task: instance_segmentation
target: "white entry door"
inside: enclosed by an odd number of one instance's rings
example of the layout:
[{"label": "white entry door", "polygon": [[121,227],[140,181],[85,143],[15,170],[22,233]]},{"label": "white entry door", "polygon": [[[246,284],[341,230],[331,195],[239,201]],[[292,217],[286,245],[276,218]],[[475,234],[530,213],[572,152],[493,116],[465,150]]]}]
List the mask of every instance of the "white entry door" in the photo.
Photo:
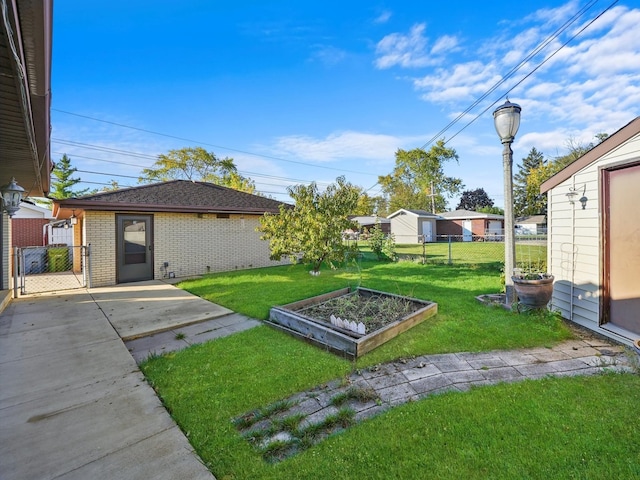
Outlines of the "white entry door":
[{"label": "white entry door", "polygon": [[429,221],[423,221],[422,223],[422,227],[423,241],[426,242],[433,242],[433,240],[432,223]]},{"label": "white entry door", "polygon": [[464,220],[462,226],[463,241],[468,242],[472,241],[473,239],[472,226],[472,221],[470,220]]}]

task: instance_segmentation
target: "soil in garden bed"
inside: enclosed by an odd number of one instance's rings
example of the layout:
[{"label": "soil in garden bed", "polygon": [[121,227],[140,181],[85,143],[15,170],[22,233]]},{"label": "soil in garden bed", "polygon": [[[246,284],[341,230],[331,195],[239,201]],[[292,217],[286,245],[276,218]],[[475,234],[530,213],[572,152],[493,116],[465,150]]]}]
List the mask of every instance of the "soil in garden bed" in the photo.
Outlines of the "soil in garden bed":
[{"label": "soil in garden bed", "polygon": [[406,316],[426,306],[408,299],[394,296],[368,295],[360,295],[357,291],[349,294],[334,298],[318,304],[303,308],[297,311],[308,317],[324,322],[329,323],[331,315],[349,321],[362,322],[365,326],[367,332],[375,331]]}]

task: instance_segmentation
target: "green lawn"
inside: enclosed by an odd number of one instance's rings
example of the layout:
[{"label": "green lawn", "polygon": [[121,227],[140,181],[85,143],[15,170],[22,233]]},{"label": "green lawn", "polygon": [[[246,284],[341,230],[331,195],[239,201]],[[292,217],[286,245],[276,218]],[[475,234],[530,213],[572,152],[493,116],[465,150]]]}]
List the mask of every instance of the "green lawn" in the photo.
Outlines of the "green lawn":
[{"label": "green lawn", "polygon": [[354,364],[265,326],[149,360],[140,366],[205,463],[219,479],[484,478],[640,478],[640,438],[635,431],[640,393],[640,377],[626,373],[585,378],[549,379],[474,389],[465,393],[449,393],[404,405],[357,425],[279,464],[268,464],[233,427],[231,418],[330,380],[345,376],[350,370],[406,356],[440,352],[471,351],[549,345],[570,337],[571,333],[554,315],[520,315],[478,304],[474,296],[500,290],[499,270],[487,266],[469,267],[362,261],[359,268],[353,266],[337,271],[323,270],[319,277],[311,277],[304,266],[279,267],[212,275],[183,283],[183,288],[234,310],[258,318],[266,319],[270,305],[282,304],[346,286],[362,286],[434,301],[439,305],[439,314],[370,353]]},{"label": "green lawn", "polygon": [[[401,258],[411,258],[428,263],[448,263],[456,265],[484,265],[492,266],[497,268],[504,263],[504,242],[458,242],[443,242],[420,244],[396,244],[396,251]],[[516,245],[516,263],[518,267],[528,269],[535,268],[545,270],[547,255],[547,249],[546,244],[536,241],[518,241]],[[367,241],[362,241],[357,244],[363,252],[371,252]]]}]

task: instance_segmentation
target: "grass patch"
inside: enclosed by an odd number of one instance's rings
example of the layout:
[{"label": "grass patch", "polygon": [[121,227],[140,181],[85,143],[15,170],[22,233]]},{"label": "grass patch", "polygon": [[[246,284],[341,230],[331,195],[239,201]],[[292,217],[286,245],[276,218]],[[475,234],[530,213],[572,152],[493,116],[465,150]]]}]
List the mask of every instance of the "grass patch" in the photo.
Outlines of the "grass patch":
[{"label": "grass patch", "polygon": [[500,292],[500,269],[490,265],[469,266],[425,265],[408,262],[390,263],[363,260],[358,268],[335,270],[324,269],[319,277],[310,276],[305,265],[285,266],[209,275],[201,279],[182,282],[181,287],[197,295],[253,318],[266,319],[272,306],[285,304],[349,286],[361,286],[395,294],[413,297],[438,303],[438,315],[386,343],[358,360],[359,367],[426,354],[468,351],[481,351],[550,345],[571,337],[571,333],[559,317],[552,315],[519,315],[500,308],[488,308],[478,303],[475,297],[482,294]]},{"label": "grass patch", "polygon": [[351,400],[355,400],[362,403],[375,400],[379,398],[375,391],[370,388],[364,388],[356,386],[351,386],[345,391],[338,394],[331,398],[330,404],[334,406],[338,407]]},{"label": "grass patch", "polygon": [[[334,271],[324,270],[319,277],[311,277],[301,265],[211,275],[201,280],[183,282],[184,288],[243,314],[266,319],[270,306],[287,303],[355,284],[439,303],[439,314],[352,363],[265,326],[146,360],[141,368],[206,465],[220,479],[413,478],[438,478],[640,478],[640,439],[635,429],[640,398],[640,376],[626,374],[542,380],[474,389],[465,393],[448,393],[400,406],[315,444],[311,438],[352,423],[344,398],[335,401],[341,409],[332,425],[307,426],[300,442],[275,441],[269,451],[259,452],[241,435],[231,420],[248,411],[261,412],[256,417],[275,414],[279,400],[343,376],[355,368],[431,353],[492,350],[551,345],[572,335],[557,316],[548,314],[518,315],[499,308],[488,308],[475,301],[475,295],[500,291],[499,269],[489,266],[467,267],[410,263],[380,263],[364,260],[358,268]],[[298,418],[281,419],[293,430],[299,429]],[[275,464],[295,450],[299,454]]]},{"label": "grass patch", "polygon": [[[419,263],[428,263],[460,265],[484,265],[499,268],[504,262],[505,247],[503,242],[466,242],[454,241],[450,244],[445,241],[425,244],[396,244],[396,252],[400,259],[409,260]],[[516,243],[516,266],[523,268],[546,265],[547,253],[546,242],[528,242],[519,237]],[[357,243],[361,251],[369,256],[373,256],[373,252],[366,241]]]},{"label": "grass patch", "polygon": [[[230,420],[248,410],[275,403],[279,399],[343,375],[350,367],[349,363],[266,327],[257,328],[148,361],[142,365],[143,370],[205,463],[218,478],[250,479],[381,478],[423,478],[427,468],[430,478],[541,478],[638,478],[640,474],[640,438],[637,434],[637,406],[640,402],[640,377],[628,373],[534,381],[473,389],[466,393],[448,393],[400,406],[370,420],[358,424],[315,445],[292,445],[285,442],[268,455],[253,448],[238,432]],[[305,450],[282,462],[270,464],[264,458],[275,461],[287,456],[289,448]],[[306,432],[308,436],[324,434],[327,425]]]}]

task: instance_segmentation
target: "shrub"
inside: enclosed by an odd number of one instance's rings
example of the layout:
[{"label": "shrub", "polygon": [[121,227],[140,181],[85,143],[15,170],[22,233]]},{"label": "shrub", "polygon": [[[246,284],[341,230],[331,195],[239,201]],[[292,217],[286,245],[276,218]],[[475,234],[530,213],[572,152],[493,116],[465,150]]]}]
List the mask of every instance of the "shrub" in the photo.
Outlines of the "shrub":
[{"label": "shrub", "polygon": [[395,247],[396,247],[394,235],[390,234],[386,235],[382,230],[380,223],[376,223],[371,233],[369,240],[369,244],[371,249],[375,254],[379,260],[390,260],[395,261],[397,257]]}]

